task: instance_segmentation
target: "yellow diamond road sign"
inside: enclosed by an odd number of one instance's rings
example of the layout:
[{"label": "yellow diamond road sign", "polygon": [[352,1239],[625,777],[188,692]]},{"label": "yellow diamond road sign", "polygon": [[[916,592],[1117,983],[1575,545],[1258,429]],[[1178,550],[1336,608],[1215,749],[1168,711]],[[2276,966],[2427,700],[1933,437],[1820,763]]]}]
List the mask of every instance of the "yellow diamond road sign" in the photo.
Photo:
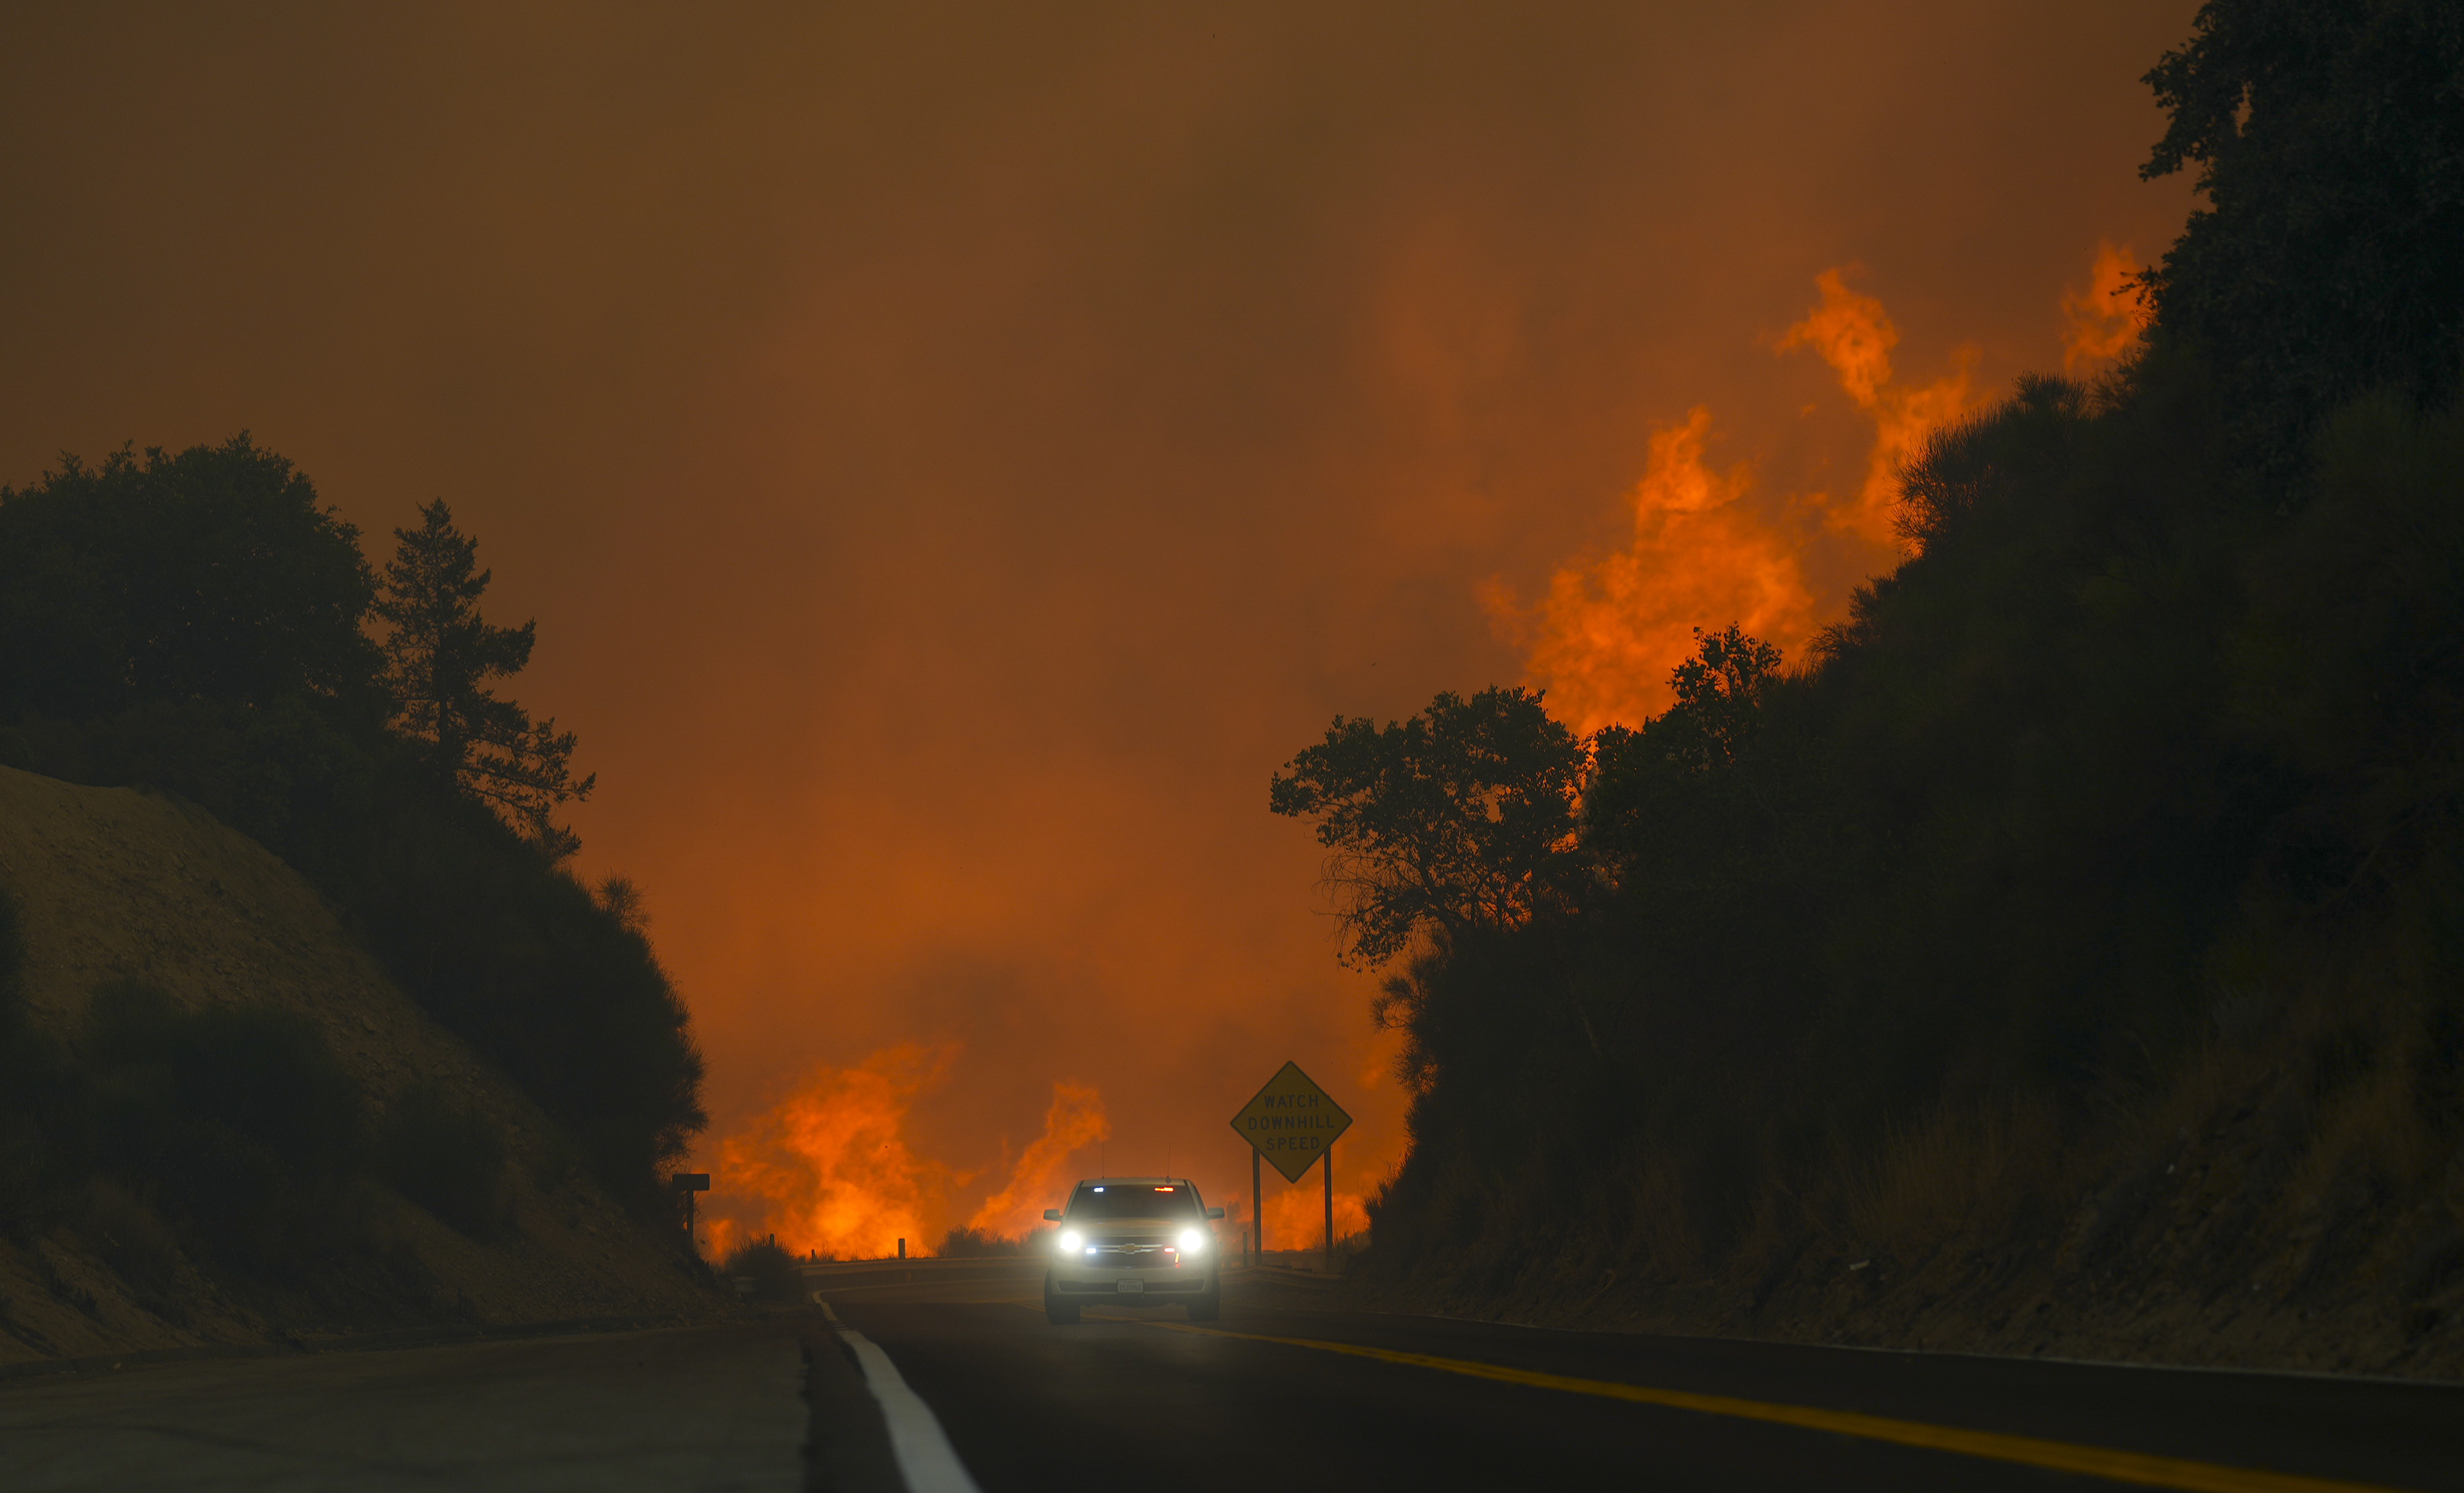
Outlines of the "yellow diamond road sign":
[{"label": "yellow diamond road sign", "polygon": [[1231,1121],[1234,1130],[1291,1182],[1296,1182],[1353,1121],[1295,1063],[1287,1063]]}]

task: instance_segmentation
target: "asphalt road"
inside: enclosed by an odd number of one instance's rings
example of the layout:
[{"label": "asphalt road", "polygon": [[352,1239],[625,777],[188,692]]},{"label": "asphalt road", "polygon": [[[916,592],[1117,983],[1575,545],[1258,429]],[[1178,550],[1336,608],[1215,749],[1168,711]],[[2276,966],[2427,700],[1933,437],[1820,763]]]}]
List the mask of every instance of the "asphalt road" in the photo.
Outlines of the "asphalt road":
[{"label": "asphalt road", "polygon": [[61,1490],[742,1490],[746,1493],[799,1493],[808,1427],[803,1363],[794,1336],[777,1324],[474,1343],[444,1347],[164,1364],[66,1379],[22,1379],[0,1383],[0,1488],[11,1493]]},{"label": "asphalt road", "polygon": [[1233,1281],[1220,1323],[1188,1324],[1180,1307],[1096,1308],[1070,1328],[1045,1322],[1030,1276],[967,1280],[918,1269],[911,1279],[823,1282],[835,1324],[816,1312],[740,1326],[174,1364],[74,1378],[0,1381],[0,1489],[725,1489],[876,1493],[902,1487],[1009,1490],[1113,1486],[1243,1490],[1298,1480],[1352,1488],[2028,1489],[2158,1486],[2233,1493],[2321,1493],[2330,1488],[2464,1489],[2464,1387],[2149,1370],[1513,1328],[1331,1309],[1321,1292]]},{"label": "asphalt road", "polygon": [[2198,1372],[1524,1328],[1463,1321],[1311,1309],[1305,1293],[1233,1286],[1220,1323],[1189,1326],[1177,1306],[1102,1311],[1071,1328],[1048,1326],[1025,1291],[947,1284],[859,1288],[828,1293],[838,1318],[882,1348],[939,1420],[949,1441],[984,1493],[1073,1486],[1147,1485],[1253,1490],[1302,1475],[1317,1485],[1384,1488],[1648,1487],[1654,1489],[2035,1489],[2150,1485],[2281,1493],[2323,1485],[2464,1490],[2464,1388],[2278,1375]]}]

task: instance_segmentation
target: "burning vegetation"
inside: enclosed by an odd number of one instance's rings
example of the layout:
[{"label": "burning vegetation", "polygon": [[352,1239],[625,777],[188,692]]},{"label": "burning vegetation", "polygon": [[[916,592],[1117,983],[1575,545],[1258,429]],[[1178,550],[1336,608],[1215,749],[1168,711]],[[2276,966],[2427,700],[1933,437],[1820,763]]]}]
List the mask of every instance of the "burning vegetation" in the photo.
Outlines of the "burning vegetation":
[{"label": "burning vegetation", "polygon": [[1864,485],[1818,507],[1819,523],[1907,548],[1838,612],[1806,596],[1786,541],[1727,522],[1752,475],[1705,464],[1706,410],[1654,438],[1632,550],[1560,578],[1531,622],[1530,688],[1493,688],[1389,725],[1344,718],[1274,778],[1271,808],[1316,823],[1353,959],[1389,969],[1375,1014],[1404,1036],[1414,1152],[1375,1198],[1365,1272],[1393,1290],[1597,1319],[1936,1346],[2447,1372],[2464,1363],[2464,779],[2454,760],[2464,735],[2464,191],[2445,167],[2464,145],[2453,94],[2464,35],[2431,7],[2294,7],[2251,0],[2203,9],[2196,37],[2149,75],[2172,121],[2147,169],[2200,167],[2208,204],[2152,274],[2108,244],[2066,307],[2065,369],[1981,406],[1964,368],[1917,387],[1895,383],[1890,320],[1836,271],[1782,345],[1815,351],[1877,430]]},{"label": "burning vegetation", "polygon": [[940,1241],[947,1252],[998,1253],[1037,1229],[1043,1209],[1067,1187],[1072,1156],[1111,1134],[1101,1096],[1091,1087],[1056,1082],[1041,1133],[1017,1154],[1001,1184],[954,1228],[965,1191],[979,1178],[914,1153],[906,1136],[906,1120],[915,1100],[941,1081],[957,1052],[903,1043],[877,1053],[854,1068],[819,1068],[778,1106],[716,1143],[717,1165],[727,1177],[727,1192],[717,1199],[708,1232],[710,1251],[723,1255],[741,1241],[772,1238],[791,1253],[838,1259],[888,1257],[904,1245],[909,1254],[926,1254]]},{"label": "burning vegetation", "polygon": [[1793,494],[1776,508],[1755,501],[1755,475],[1746,463],[1716,471],[1705,459],[1714,423],[1711,409],[1697,405],[1682,423],[1653,431],[1645,472],[1630,494],[1636,522],[1630,545],[1593,563],[1559,569],[1545,598],[1526,608],[1503,585],[1490,585],[1483,600],[1500,631],[1525,646],[1530,680],[1550,692],[1554,714],[1586,733],[1617,721],[1638,723],[1667,705],[1669,672],[1693,652],[1695,629],[1712,618],[1735,622],[1751,634],[1796,651],[1840,614],[1842,598],[1816,596],[1806,576],[1805,554],[1825,531],[1846,534],[1883,554],[1896,544],[1897,472],[1932,432],[1972,412],[1979,402],[1969,376],[1969,352],[1945,377],[1913,387],[1895,382],[1890,355],[1901,335],[1878,299],[1853,291],[1836,267],[1816,277],[1821,302],[1777,340],[1778,351],[1812,350],[1835,370],[1841,389],[1875,427],[1865,475],[1856,492]]}]

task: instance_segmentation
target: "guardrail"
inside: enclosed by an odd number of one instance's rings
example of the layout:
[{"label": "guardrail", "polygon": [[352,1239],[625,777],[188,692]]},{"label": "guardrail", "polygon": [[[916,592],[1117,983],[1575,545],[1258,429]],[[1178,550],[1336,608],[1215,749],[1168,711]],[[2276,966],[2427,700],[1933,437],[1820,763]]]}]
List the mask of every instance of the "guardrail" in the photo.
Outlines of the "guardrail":
[{"label": "guardrail", "polygon": [[1271,1264],[1259,1264],[1243,1267],[1226,1266],[1226,1278],[1282,1284],[1291,1284],[1319,1289],[1331,1288],[1340,1284],[1341,1275],[1331,1275],[1321,1271]]},{"label": "guardrail", "polygon": [[866,1285],[1017,1279],[1040,1276],[1046,1265],[1042,1256],[1021,1256],[805,1262],[796,1266],[809,1287],[819,1289]]},{"label": "guardrail", "polygon": [[[1047,1263],[1041,1255],[803,1262],[797,1266],[809,1291],[823,1291],[945,1282],[1026,1281],[1041,1277]],[[1277,1264],[1240,1265],[1227,1262],[1222,1269],[1226,1279],[1324,1289],[1340,1284],[1340,1276]]]}]

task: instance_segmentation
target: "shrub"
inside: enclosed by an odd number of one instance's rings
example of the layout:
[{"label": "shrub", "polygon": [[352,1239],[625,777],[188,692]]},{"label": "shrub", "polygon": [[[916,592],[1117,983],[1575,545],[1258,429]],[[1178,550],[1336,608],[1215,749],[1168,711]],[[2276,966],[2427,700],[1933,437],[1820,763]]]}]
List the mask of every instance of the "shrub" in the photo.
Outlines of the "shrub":
[{"label": "shrub", "polygon": [[484,806],[404,799],[385,822],[347,896],[368,944],[405,987],[445,1024],[504,1067],[563,1128],[598,1177],[648,1218],[669,1204],[655,1169],[680,1156],[704,1119],[698,1098],[703,1061],[689,1033],[689,1016],[641,932],[570,876],[540,859]]},{"label": "shrub", "polygon": [[98,1178],[87,1188],[79,1229],[105,1263],[128,1284],[138,1304],[160,1317],[184,1324],[187,1315],[179,1294],[181,1253],[175,1236],[139,1197],[119,1183]]},{"label": "shrub", "polygon": [[986,1258],[1023,1255],[1028,1251],[1031,1236],[1010,1237],[970,1227],[957,1227],[948,1231],[936,1253],[944,1258]]},{"label": "shrub", "polygon": [[363,1099],[313,1023],[294,1014],[253,1007],[185,1011],[152,986],[119,980],[98,991],[89,1005],[82,1049],[93,1086],[97,1156],[101,1171],[147,1197],[202,1252],[244,1270],[295,1279],[328,1250],[363,1242],[363,1211],[357,1179],[366,1155]]},{"label": "shrub", "polygon": [[726,1256],[720,1266],[720,1277],[730,1282],[750,1279],[753,1283],[753,1299],[783,1303],[802,1302],[804,1298],[804,1286],[795,1257],[772,1239],[742,1245]]},{"label": "shrub", "polygon": [[60,1045],[28,1022],[17,983],[22,952],[14,902],[0,889],[0,1229],[21,1239],[57,1212],[74,1180],[87,1164],[84,1087]]},{"label": "shrub", "polygon": [[379,1134],[378,1153],[381,1174],[402,1194],[457,1230],[477,1239],[503,1232],[513,1219],[506,1183],[506,1145],[495,1124],[471,1108],[455,1106],[438,1086],[424,1083],[407,1089],[395,1101]]},{"label": "shrub", "polygon": [[348,926],[413,999],[517,1082],[564,1131],[592,1174],[647,1218],[665,1205],[655,1170],[680,1155],[704,1120],[698,1095],[703,1067],[687,1013],[644,934],[636,897],[606,903],[539,853],[481,803],[434,795],[400,744],[356,739],[333,710],[297,700],[260,710],[196,701],[141,706],[103,720],[23,723],[6,736],[42,773],[78,782],[151,784],[187,796],[285,859],[336,903]]}]

